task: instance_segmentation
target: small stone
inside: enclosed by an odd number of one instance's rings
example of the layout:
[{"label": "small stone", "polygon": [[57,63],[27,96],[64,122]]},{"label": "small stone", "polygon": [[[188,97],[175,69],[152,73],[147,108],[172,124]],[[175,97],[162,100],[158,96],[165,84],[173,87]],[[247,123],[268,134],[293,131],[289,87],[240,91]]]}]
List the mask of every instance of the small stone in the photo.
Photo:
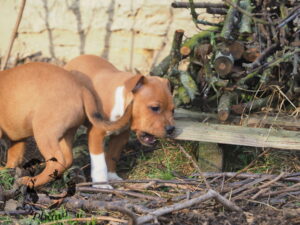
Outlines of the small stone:
[{"label": "small stone", "polygon": [[11,199],[7,201],[4,208],[4,211],[13,211],[17,209],[18,205],[18,201],[14,200],[15,199]]}]

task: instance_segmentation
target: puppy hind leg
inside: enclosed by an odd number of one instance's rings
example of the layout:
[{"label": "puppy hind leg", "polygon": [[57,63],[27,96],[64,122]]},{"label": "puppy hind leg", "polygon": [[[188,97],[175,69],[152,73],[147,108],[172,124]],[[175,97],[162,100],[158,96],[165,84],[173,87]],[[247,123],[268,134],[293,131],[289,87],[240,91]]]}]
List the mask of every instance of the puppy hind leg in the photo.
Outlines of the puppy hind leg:
[{"label": "puppy hind leg", "polygon": [[65,154],[61,148],[61,146],[69,146],[62,143],[60,145],[58,136],[54,134],[52,136],[48,129],[47,133],[41,132],[34,132],[39,135],[35,135],[36,142],[41,153],[45,160],[46,165],[44,169],[41,173],[36,176],[32,177],[21,177],[21,183],[25,184],[31,187],[37,187],[44,184],[49,182],[58,178],[68,166]]},{"label": "puppy hind leg", "polygon": [[17,142],[12,145],[8,150],[7,155],[7,161],[5,167],[6,168],[14,168],[21,164],[23,160],[24,152],[25,152],[26,144],[24,141],[20,141],[22,142]]},{"label": "puppy hind leg", "polygon": [[65,164],[66,168],[68,168],[72,165],[73,159],[72,145],[76,130],[77,129],[72,129],[68,131],[60,141],[59,143],[60,147],[65,159]]}]

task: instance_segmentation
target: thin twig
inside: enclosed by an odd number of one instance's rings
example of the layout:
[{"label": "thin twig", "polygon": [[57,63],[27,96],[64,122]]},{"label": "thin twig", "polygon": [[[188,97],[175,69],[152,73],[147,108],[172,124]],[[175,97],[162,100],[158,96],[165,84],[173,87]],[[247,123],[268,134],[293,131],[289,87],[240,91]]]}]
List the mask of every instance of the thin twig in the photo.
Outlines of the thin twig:
[{"label": "thin twig", "polygon": [[255,164],[256,161],[260,158],[266,154],[270,151],[270,149],[266,149],[253,160],[244,168],[237,173],[235,173],[237,174],[231,177],[227,180],[225,181],[228,182],[233,179],[240,174],[241,174],[245,171],[246,171]]},{"label": "thin twig", "polygon": [[163,201],[163,199],[156,197],[139,193],[134,192],[126,191],[111,189],[91,188],[93,187],[76,187],[77,191],[86,192],[104,193],[107,193],[119,195],[125,195],[139,198],[144,199],[159,201]]},{"label": "thin twig", "polygon": [[207,193],[196,198],[195,198],[177,203],[172,205],[163,207],[153,211],[147,215],[146,216],[142,216],[137,219],[137,224],[142,224],[157,218],[158,217],[169,213],[175,211],[190,207],[201,202],[206,201],[212,198],[216,199],[218,201],[226,207],[234,211],[242,212],[242,210],[237,206],[233,203],[228,200],[215,191],[211,189],[209,189]]},{"label": "thin twig", "polygon": [[262,60],[263,60],[268,57],[270,53],[274,51],[278,46],[278,43],[275,43],[271,45],[271,46],[267,48],[261,53],[259,57],[257,57],[255,61],[251,63],[247,64],[244,63],[243,66],[250,69],[253,69],[261,65]]},{"label": "thin twig", "polygon": [[[247,188],[251,187],[255,186],[254,185],[264,181],[270,178],[266,177],[262,177],[264,178],[260,178],[255,180],[254,181],[247,184],[243,186],[232,191],[230,194],[231,195],[237,194],[248,189],[247,192],[249,189]],[[228,197],[229,193],[228,193],[224,196]],[[238,196],[233,199],[238,198],[240,197],[240,195]],[[250,189],[251,191],[253,190],[251,189]]]},{"label": "thin twig", "polygon": [[4,70],[7,64],[7,62],[9,58],[12,48],[15,38],[16,40],[17,34],[17,33],[22,17],[26,2],[26,0],[22,0],[20,6],[20,7],[17,18],[15,26],[11,35],[10,42],[6,53],[2,63],[1,64],[1,70]]},{"label": "thin twig", "polygon": [[198,171],[201,177],[204,181],[206,185],[207,189],[211,189],[211,187],[205,176],[203,174],[200,168],[193,158],[189,155],[181,145],[177,144],[178,147],[192,163],[194,166]]},{"label": "thin twig", "polygon": [[266,183],[258,187],[258,189],[260,189],[255,195],[250,198],[254,200],[257,198],[262,194],[268,191],[269,189],[268,187],[272,185],[274,183],[281,179],[281,178],[285,176],[285,174],[283,171],[282,173],[278,175],[278,176]]},{"label": "thin twig", "polygon": [[131,211],[123,207],[118,206],[114,206],[109,205],[105,207],[105,208],[109,210],[116,211],[120,212],[128,216],[130,219],[128,223],[128,225],[136,225],[137,223],[136,219],[136,215]]},{"label": "thin twig", "polygon": [[[229,7],[225,4],[221,3],[202,2],[195,2],[194,4],[194,8],[212,8],[210,7],[215,8],[227,8]],[[172,2],[171,5],[174,8],[190,8],[191,6],[189,2]]]},{"label": "thin twig", "polygon": [[258,187],[261,189],[265,188],[271,185],[279,180],[287,174],[283,172],[281,172],[278,176],[266,183]]}]

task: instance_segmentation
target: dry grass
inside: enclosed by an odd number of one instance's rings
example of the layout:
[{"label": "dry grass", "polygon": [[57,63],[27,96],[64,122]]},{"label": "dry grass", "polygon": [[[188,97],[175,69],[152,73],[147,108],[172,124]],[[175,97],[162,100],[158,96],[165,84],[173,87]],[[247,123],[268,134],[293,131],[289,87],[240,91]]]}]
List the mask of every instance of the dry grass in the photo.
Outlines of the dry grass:
[{"label": "dry grass", "polygon": [[[161,144],[160,148],[152,152],[141,155],[137,160],[137,162],[133,169],[128,173],[128,178],[131,179],[158,178],[159,179],[172,179],[178,176],[188,176],[194,172],[195,170],[192,164],[178,148],[170,143],[163,141]],[[182,144],[189,153],[192,154],[195,148],[195,144],[190,142],[183,142]]]}]

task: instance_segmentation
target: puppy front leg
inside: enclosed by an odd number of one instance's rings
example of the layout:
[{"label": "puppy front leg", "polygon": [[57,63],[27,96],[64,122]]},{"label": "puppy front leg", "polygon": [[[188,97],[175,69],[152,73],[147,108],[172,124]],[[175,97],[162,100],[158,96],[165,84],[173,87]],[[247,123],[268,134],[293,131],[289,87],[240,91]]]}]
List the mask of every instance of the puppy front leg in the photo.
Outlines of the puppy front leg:
[{"label": "puppy front leg", "polygon": [[116,170],[116,165],[120,158],[120,153],[121,155],[122,150],[129,139],[130,131],[131,130],[127,129],[117,135],[113,135],[110,137],[107,154],[106,155],[106,161],[108,165],[108,179],[111,180],[122,180],[122,178],[117,175]]},{"label": "puppy front leg", "polygon": [[[91,177],[93,182],[107,182],[108,180],[108,176],[107,167],[105,159],[104,143],[104,139],[106,132],[97,128],[93,126],[93,127],[89,129],[88,134],[88,143],[91,161]],[[107,184],[99,184],[97,185],[93,185],[93,187],[102,188],[107,188],[112,189],[112,186],[111,186]]]}]

